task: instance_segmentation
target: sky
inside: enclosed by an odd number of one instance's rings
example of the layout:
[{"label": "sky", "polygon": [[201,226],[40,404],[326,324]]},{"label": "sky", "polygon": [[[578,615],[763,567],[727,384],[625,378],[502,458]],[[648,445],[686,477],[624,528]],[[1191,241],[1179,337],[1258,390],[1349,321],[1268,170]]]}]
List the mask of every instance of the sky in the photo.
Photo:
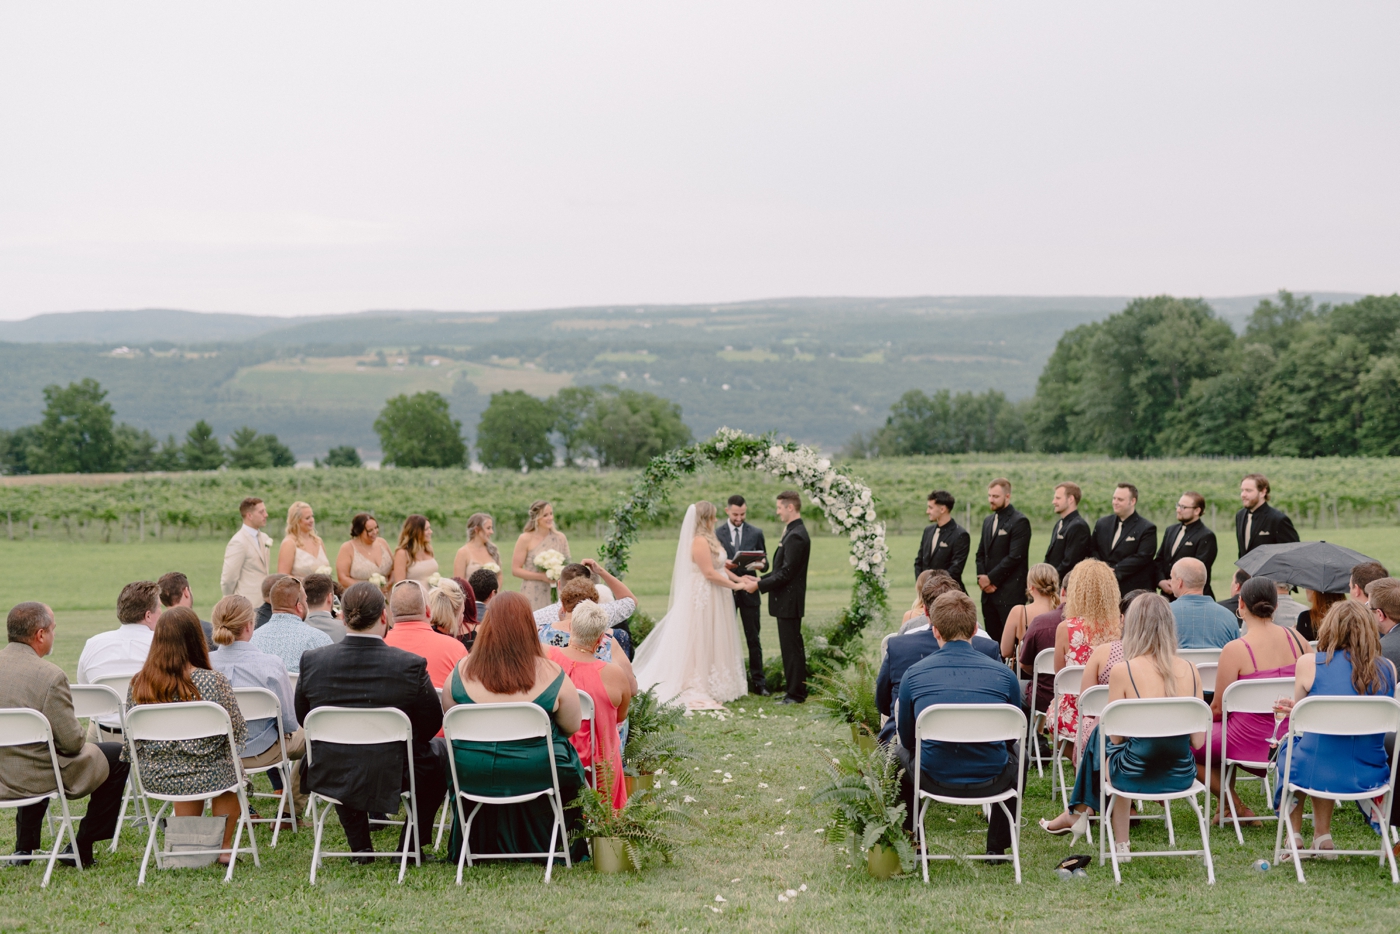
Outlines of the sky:
[{"label": "sky", "polygon": [[56,311],[154,307],[285,315],[388,309],[486,310],[632,302],[712,302],[795,295],[1243,295],[1286,289],[1393,293],[1400,289],[1400,54],[1400,5],[1393,2],[948,3],[750,2],[275,2],[81,2],[0,4],[0,320]]}]

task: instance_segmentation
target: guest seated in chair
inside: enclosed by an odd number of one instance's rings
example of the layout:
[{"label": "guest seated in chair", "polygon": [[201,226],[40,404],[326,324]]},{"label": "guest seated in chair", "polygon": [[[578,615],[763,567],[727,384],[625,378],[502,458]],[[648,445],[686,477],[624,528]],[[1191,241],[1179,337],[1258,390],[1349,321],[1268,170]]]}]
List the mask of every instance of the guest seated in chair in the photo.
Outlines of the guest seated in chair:
[{"label": "guest seated in chair", "polygon": [[[470,655],[456,666],[441,700],[444,710],[460,704],[530,702],[546,711],[553,725],[551,746],[563,804],[573,801],[584,782],[584,771],[570,739],[581,727],[581,710],[577,689],[559,663],[549,659],[539,637],[528,598],[516,592],[498,593]],[[462,789],[489,796],[508,796],[534,790],[550,781],[549,763],[540,741],[453,742],[452,759]],[[542,796],[517,805],[484,805],[472,822],[470,844],[472,853],[523,853],[548,851],[555,812]],[[455,808],[450,856],[457,860],[462,841]],[[575,810],[565,809],[566,830],[571,830],[577,819]],[[583,840],[571,847],[574,860],[587,853]]]},{"label": "guest seated in chair", "polygon": [[451,635],[436,631],[429,620],[426,602],[427,588],[417,580],[407,579],[391,587],[389,604],[392,627],[384,638],[387,645],[418,655],[426,660],[429,678],[434,688],[442,688],[456,663],[466,656],[466,648]]},{"label": "guest seated in chair", "polygon": [[[422,656],[387,646],[383,638],[389,624],[385,601],[379,587],[365,581],[346,589],[341,601],[348,635],[340,642],[304,652],[295,695],[296,716],[302,723],[313,708],[327,706],[371,708],[394,707],[407,715],[412,725],[412,749],[419,844],[431,840],[436,812],[446,793],[447,755],[444,740],[435,737],[442,724],[442,710]],[[370,833],[369,812],[396,814],[404,791],[409,791],[409,772],[403,744],[361,745],[313,743],[311,767],[303,761],[302,787],[341,801],[336,807],[350,850],[366,855],[354,859],[366,864],[375,857]]]},{"label": "guest seated in chair", "polygon": [[595,780],[601,789],[605,772],[590,756],[590,730],[595,738],[597,761],[608,763],[614,807],[622,808],[627,801],[617,724],[626,719],[632,693],[632,681],[617,663],[604,663],[593,656],[596,645],[603,638],[608,618],[602,607],[589,600],[575,606],[572,616],[572,639],[564,648],[552,647],[548,650],[550,659],[559,664],[577,690],[588,694],[594,701],[594,721],[575,734],[572,741],[583,766],[595,768]]},{"label": "guest seated in chair", "polygon": [[[931,606],[932,627],[941,649],[909,668],[901,681],[898,699],[898,745],[895,750],[905,770],[902,785],[911,816],[919,803],[913,800],[912,769],[922,768],[921,787],[944,796],[974,798],[998,794],[1018,785],[1018,754],[1013,743],[951,743],[924,741],[922,750],[914,751],[915,727],[919,713],[934,704],[1007,704],[1021,709],[1019,682],[1006,666],[972,648],[970,641],[977,625],[976,604],[960,590],[941,594]],[[1004,855],[1011,842],[1010,827],[1004,811],[994,806],[986,841],[987,855]],[[1020,806],[1018,801],[1012,807],[1017,814]]]},{"label": "guest seated in chair", "polygon": [[[129,766],[120,758],[122,746],[117,742],[86,743],[82,727],[74,715],[69,682],[62,669],[45,659],[53,647],[57,624],[53,612],[45,603],[26,602],[11,608],[7,619],[8,643],[0,653],[0,708],[30,708],[38,711],[48,720],[66,794],[70,800],[92,795],[87,811],[76,831],[78,855],[84,867],[92,864],[94,843],[113,837]],[[44,745],[6,747],[0,750],[0,798],[13,799],[40,795],[55,791],[52,763]],[[16,809],[16,855],[27,855],[38,849],[49,800]]]}]

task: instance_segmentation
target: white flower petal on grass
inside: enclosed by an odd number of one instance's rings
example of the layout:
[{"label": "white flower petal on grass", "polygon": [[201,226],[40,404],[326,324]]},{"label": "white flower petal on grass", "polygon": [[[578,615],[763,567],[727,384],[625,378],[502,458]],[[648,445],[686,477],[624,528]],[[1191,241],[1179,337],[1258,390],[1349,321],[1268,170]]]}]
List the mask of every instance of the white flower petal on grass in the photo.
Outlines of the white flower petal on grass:
[{"label": "white flower petal on grass", "polygon": [[714,899],[716,903],[723,903],[727,901],[721,894],[717,894]]},{"label": "white flower petal on grass", "polygon": [[784,893],[790,898],[795,898],[798,894],[797,890],[793,889],[789,889]]},{"label": "white flower petal on grass", "polygon": [[763,789],[770,787],[766,782],[759,782],[757,785],[758,788]]},{"label": "white flower petal on grass", "polygon": [[773,741],[769,741],[765,743],[765,746],[773,746]]},{"label": "white flower petal on grass", "polygon": [[806,786],[798,786],[798,790],[800,791],[802,790],[806,790]]},{"label": "white flower petal on grass", "polygon": [[799,891],[801,892],[805,892],[809,889],[808,888],[806,884],[803,884],[799,886]]},{"label": "white flower petal on grass", "polygon": [[[777,900],[784,903],[789,901],[789,897],[781,893],[777,896]],[[850,868],[849,866],[846,868]]]}]

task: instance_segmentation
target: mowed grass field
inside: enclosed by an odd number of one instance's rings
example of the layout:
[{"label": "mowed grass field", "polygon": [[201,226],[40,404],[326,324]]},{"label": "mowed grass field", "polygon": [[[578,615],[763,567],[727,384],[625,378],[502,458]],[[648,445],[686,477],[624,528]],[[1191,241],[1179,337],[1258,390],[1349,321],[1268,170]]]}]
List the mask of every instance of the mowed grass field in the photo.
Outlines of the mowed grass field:
[{"label": "mowed grass field", "polygon": [[[1242,847],[1229,830],[1212,834],[1218,883],[1209,887],[1198,859],[1139,860],[1125,867],[1123,887],[1114,887],[1110,868],[1093,866],[1088,881],[1061,882],[1053,868],[1070,850],[1065,838],[1047,837],[1034,822],[1058,813],[1047,777],[1028,780],[1023,849],[1024,885],[1016,886],[1010,869],[958,861],[933,864],[929,886],[916,873],[881,883],[866,876],[859,863],[823,842],[827,813],[809,799],[824,777],[824,765],[850,737],[846,728],[823,719],[815,705],[783,709],[752,696],[733,704],[726,720],[700,715],[685,721],[701,757],[691,764],[702,784],[677,858],[635,876],[599,876],[586,867],[556,871],[552,885],[542,885],[542,867],[513,863],[489,864],[468,871],[459,889],[452,865],[427,865],[396,886],[396,866],[327,861],[316,887],[308,885],[311,834],[284,835],[276,851],[260,830],[262,867],[242,859],[230,886],[215,869],[154,871],[141,890],[135,884],[143,840],[127,831],[117,854],[102,853],[95,869],[57,870],[51,888],[41,891],[42,866],[0,868],[0,931],[161,931],[241,928],[285,932],[393,930],[552,931],[772,931],[919,930],[1238,931],[1393,930],[1400,921],[1400,893],[1373,859],[1308,862],[1309,884],[1300,887],[1289,869],[1256,872],[1253,860],[1271,856],[1274,829],[1246,829]],[[0,542],[0,606],[37,598],[54,605],[60,625],[54,659],[72,675],[85,637],[115,624],[112,607],[122,584],[178,568],[190,575],[202,616],[215,601],[222,542],[200,540],[136,545]],[[850,578],[843,540],[822,536],[814,541],[809,605],[814,619],[835,613],[847,600]],[[630,580],[648,613],[663,614],[675,542],[645,538],[635,549]],[[928,819],[936,851],[981,852],[985,825],[976,809],[939,808]],[[1377,557],[1392,568],[1400,566],[1400,537],[1389,527],[1337,530],[1325,537]],[[891,628],[913,597],[911,566],[917,537],[892,538]],[[1340,809],[1338,846],[1368,844],[1373,837],[1354,809]],[[1166,846],[1161,822],[1150,822],[1133,831],[1134,848]],[[1187,809],[1176,810],[1178,839],[1189,844],[1198,838]],[[0,817],[0,850],[13,848],[13,818]],[[593,554],[597,541],[572,539],[574,556]],[[777,651],[772,622],[765,617],[766,650]],[[1263,806],[1257,791],[1245,787],[1244,796],[1257,811]],[[381,849],[393,846],[392,832],[376,835]],[[1224,578],[1231,562],[1221,560],[1215,574]],[[785,903],[779,893],[807,888]],[[874,632],[865,650],[879,651]]]}]

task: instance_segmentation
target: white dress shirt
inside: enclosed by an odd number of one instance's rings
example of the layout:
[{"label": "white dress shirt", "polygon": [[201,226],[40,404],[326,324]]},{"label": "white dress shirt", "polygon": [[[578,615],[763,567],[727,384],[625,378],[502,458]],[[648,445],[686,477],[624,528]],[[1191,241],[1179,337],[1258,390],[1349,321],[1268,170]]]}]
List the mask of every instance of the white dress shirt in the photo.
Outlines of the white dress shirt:
[{"label": "white dress shirt", "polygon": [[[77,684],[93,684],[100,678],[114,676],[132,676],[140,670],[148,656],[154,632],[142,623],[120,624],[117,629],[96,634],[86,642],[79,659],[77,669]],[[114,715],[97,718],[103,726],[112,729],[120,729],[120,719]]]}]

